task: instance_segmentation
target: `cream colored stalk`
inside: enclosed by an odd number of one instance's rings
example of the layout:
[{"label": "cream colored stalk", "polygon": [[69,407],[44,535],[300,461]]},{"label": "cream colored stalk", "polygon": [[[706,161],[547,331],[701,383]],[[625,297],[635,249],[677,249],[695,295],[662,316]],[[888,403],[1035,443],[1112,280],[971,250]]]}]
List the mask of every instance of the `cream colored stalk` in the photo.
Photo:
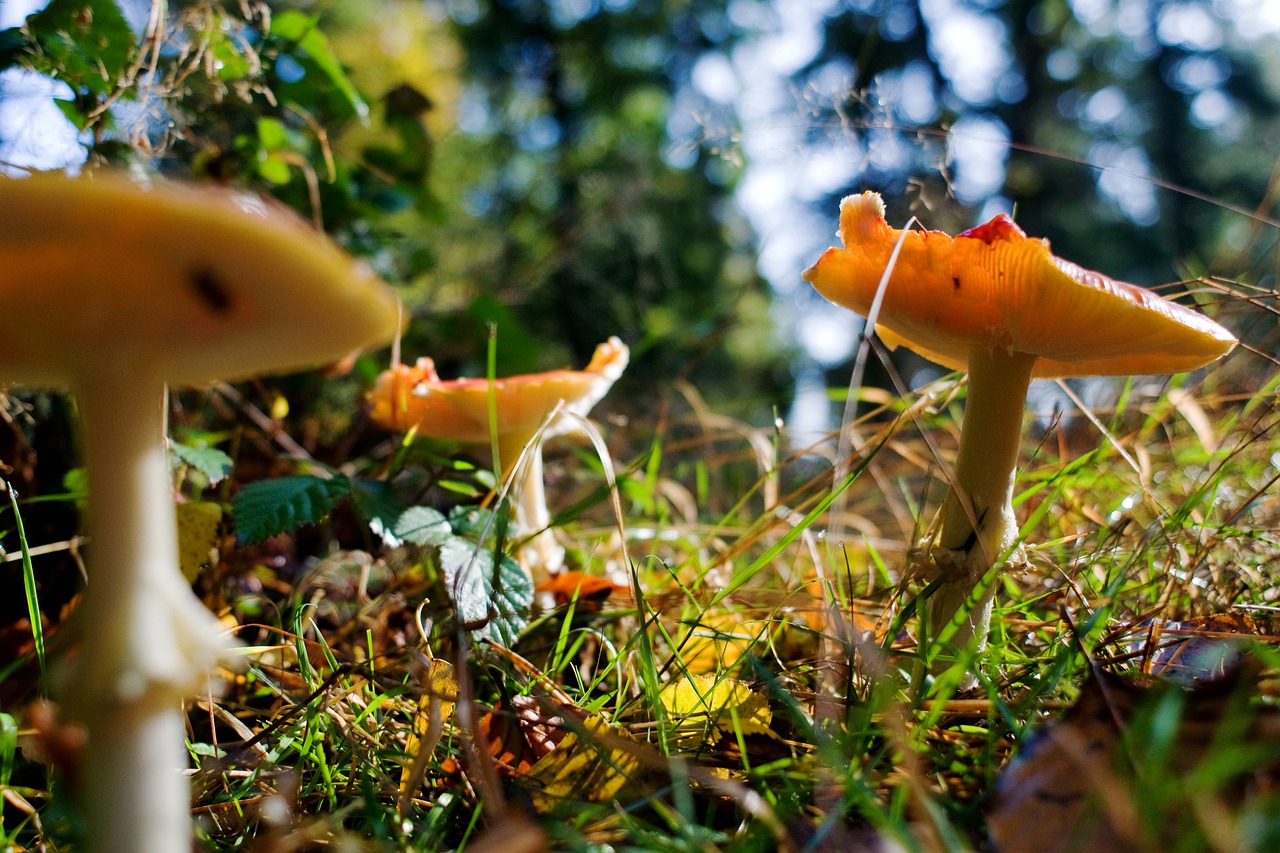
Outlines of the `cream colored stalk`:
[{"label": "cream colored stalk", "polygon": [[1014,476],[1022,435],[1022,420],[1035,357],[1018,353],[1006,354],[975,346],[970,355],[966,406],[952,483],[941,510],[942,523],[937,542],[928,559],[942,583],[927,603],[930,631],[935,635],[949,633],[948,626],[954,621],[958,622],[949,642],[959,648],[979,647],[988,633],[997,578],[989,577],[990,569],[1009,557],[1017,545],[1018,527],[1012,505]]},{"label": "cream colored stalk", "polygon": [[190,760],[184,747],[186,728],[183,700],[207,688],[213,665],[231,647],[223,629],[191,592],[179,569],[171,470],[164,430],[165,385],[158,375],[139,375],[136,364],[119,364],[116,369],[80,384],[75,392],[82,414],[89,489],[90,579],[80,610],[81,648],[60,690],[71,716],[86,722],[90,743],[85,752],[80,795],[85,807],[85,848],[90,851],[187,851],[191,846],[190,787],[184,776]]}]

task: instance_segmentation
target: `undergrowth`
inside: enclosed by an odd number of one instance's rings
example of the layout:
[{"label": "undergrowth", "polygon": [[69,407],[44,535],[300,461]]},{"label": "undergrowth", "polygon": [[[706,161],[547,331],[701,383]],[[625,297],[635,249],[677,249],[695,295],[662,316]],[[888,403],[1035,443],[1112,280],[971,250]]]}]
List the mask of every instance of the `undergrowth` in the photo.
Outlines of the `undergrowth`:
[{"label": "undergrowth", "polygon": [[[1260,358],[1242,351],[1209,374],[1116,386],[1113,405],[1029,423],[1015,499],[1028,558],[1000,576],[990,644],[975,660],[946,647],[918,649],[911,557],[944,493],[939,471],[954,449],[964,383],[952,376],[900,397],[868,392],[850,429],[857,449],[835,484],[832,442],[794,449],[783,431],[750,427],[709,413],[692,392],[666,400],[661,419],[604,420],[609,464],[588,446],[552,443],[547,466],[557,533],[584,582],[520,597],[510,558],[523,533],[508,527],[483,465],[426,441],[368,443],[355,463],[290,469],[341,487],[315,520],[245,545],[226,521],[197,586],[243,645],[243,666],[189,707],[198,837],[208,850],[638,850],[990,850],[990,827],[1033,838],[1045,813],[1011,811],[1002,773],[1047,789],[1041,809],[1074,774],[1056,775],[1036,737],[1049,720],[1082,713],[1093,684],[1112,685],[1103,705],[1137,773],[1105,773],[1088,785],[1130,849],[1265,850],[1280,835],[1280,810],[1268,788],[1277,777],[1273,627],[1278,519],[1275,376],[1258,384]],[[56,721],[56,706],[37,702],[26,715],[0,714],[0,779],[8,849],[66,849],[79,827],[64,790],[76,767],[76,733]],[[1250,651],[1226,682],[1194,669],[1192,693],[1129,678],[1161,670],[1169,637],[1242,635]],[[241,464],[224,484],[187,478],[188,497],[226,502],[258,470],[266,483],[288,465],[246,426],[258,465]],[[418,513],[414,529],[379,520],[376,501],[341,500],[360,483],[375,498],[383,487]],[[30,699],[39,691],[33,669],[9,669],[6,686]],[[923,656],[954,662],[924,677]]]}]

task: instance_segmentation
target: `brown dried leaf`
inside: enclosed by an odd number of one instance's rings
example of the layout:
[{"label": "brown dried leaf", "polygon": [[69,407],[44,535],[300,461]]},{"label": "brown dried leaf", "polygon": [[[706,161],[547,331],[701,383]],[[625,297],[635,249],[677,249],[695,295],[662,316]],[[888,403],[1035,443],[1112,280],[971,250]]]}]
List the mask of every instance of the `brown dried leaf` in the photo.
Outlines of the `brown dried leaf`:
[{"label": "brown dried leaf", "polygon": [[[1031,735],[999,779],[988,825],[992,845],[1002,853],[1117,853],[1169,847],[1192,833],[1214,838],[1215,849],[1251,849],[1233,834],[1234,812],[1249,808],[1253,797],[1274,790],[1280,779],[1280,716],[1272,709],[1255,707],[1248,701],[1257,680],[1257,665],[1245,665],[1223,679],[1203,682],[1188,690],[1165,681],[1129,679],[1099,672],[1085,684],[1076,702],[1061,719],[1047,724]],[[1139,809],[1139,798],[1155,788],[1168,792],[1159,804],[1160,822],[1152,824],[1149,802]],[[1160,741],[1158,767],[1149,766],[1151,738]],[[1184,779],[1186,784],[1168,785],[1170,778]]]}]

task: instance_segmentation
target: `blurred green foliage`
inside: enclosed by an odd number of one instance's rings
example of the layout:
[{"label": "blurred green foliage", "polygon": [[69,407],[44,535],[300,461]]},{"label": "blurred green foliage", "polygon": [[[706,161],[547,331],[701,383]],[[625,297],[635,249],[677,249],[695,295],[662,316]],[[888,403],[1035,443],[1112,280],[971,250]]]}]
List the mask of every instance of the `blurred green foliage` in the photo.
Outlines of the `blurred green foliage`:
[{"label": "blurred green foliage", "polygon": [[94,161],[130,162],[264,189],[317,221],[402,289],[415,321],[404,342],[405,358],[431,354],[445,373],[482,371],[489,331],[497,335],[497,370],[503,374],[582,364],[609,334],[622,336],[636,353],[629,378],[637,390],[683,376],[746,411],[785,401],[785,359],[775,346],[766,285],[754,269],[751,231],[730,203],[736,169],[696,146],[674,157],[666,129],[671,105],[705,39],[684,20],[695,11],[629,3],[568,23],[547,3],[524,3],[448,18],[438,3],[321,4],[304,11],[284,5],[180,4],[142,33],[133,33],[111,0],[61,0],[4,37],[17,42],[8,63],[57,76],[76,91],[70,114]]},{"label": "blurred green foliage", "polygon": [[[72,90],[58,101],[94,160],[128,162],[262,188],[315,219],[402,289],[415,320],[403,346],[406,357],[433,355],[445,375],[483,372],[488,333],[496,331],[499,374],[583,363],[600,340],[617,333],[633,348],[634,363],[616,395],[652,404],[652,387],[686,377],[719,408],[759,422],[788,400],[792,360],[756,262],[757,237],[734,197],[754,153],[740,111],[759,110],[753,90],[769,74],[790,74],[791,103],[773,104],[772,130],[800,128],[794,147],[773,153],[798,163],[830,155],[846,179],[815,193],[798,180],[777,202],[810,206],[830,221],[837,197],[852,189],[878,188],[889,198],[895,222],[923,211],[930,226],[956,229],[998,209],[1013,209],[1027,232],[1050,237],[1059,254],[1144,285],[1213,272],[1269,287],[1276,229],[1268,215],[1280,99],[1276,36],[1252,32],[1248,4],[1163,0],[1134,4],[1029,0],[999,2],[843,0],[822,10],[760,0],[554,0],[456,0],[231,4],[185,1],[139,22],[139,10],[107,0],[57,0],[0,37],[0,67],[21,67],[55,77]],[[731,103],[707,96],[696,72],[707,58],[722,59],[744,93]],[[761,69],[773,37],[798,31],[774,47],[799,57]],[[799,264],[772,284],[796,289]]]}]

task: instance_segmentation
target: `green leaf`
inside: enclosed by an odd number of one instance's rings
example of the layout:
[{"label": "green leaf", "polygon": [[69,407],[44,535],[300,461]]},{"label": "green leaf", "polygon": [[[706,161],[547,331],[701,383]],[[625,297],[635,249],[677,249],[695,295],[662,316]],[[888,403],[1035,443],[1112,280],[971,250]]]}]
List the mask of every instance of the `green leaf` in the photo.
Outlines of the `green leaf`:
[{"label": "green leaf", "polygon": [[351,498],[362,517],[368,522],[378,522],[383,530],[392,530],[405,510],[403,503],[390,484],[380,480],[359,479],[352,482]]},{"label": "green leaf", "polygon": [[455,534],[478,541],[496,535],[505,535],[510,532],[520,533],[522,531],[514,531],[514,525],[509,523],[504,525],[505,516],[495,518],[495,510],[458,505],[449,512],[449,522]]},{"label": "green leaf", "polygon": [[527,624],[527,615],[533,596],[532,582],[516,561],[502,554],[495,567],[494,552],[457,537],[448,540],[440,548],[440,561],[448,591],[453,602],[457,619],[476,636],[492,639],[510,647]]},{"label": "green leaf", "polygon": [[170,450],[177,461],[191,467],[203,474],[211,486],[228,476],[233,466],[233,461],[225,452],[213,447],[197,447],[170,440],[169,444]]},{"label": "green leaf", "polygon": [[256,543],[283,532],[303,525],[316,523],[352,492],[352,482],[342,475],[327,479],[311,475],[298,475],[248,484],[234,497],[233,506],[238,541],[242,544]]},{"label": "green leaf", "polygon": [[437,510],[427,507],[415,506],[405,510],[396,522],[392,531],[398,538],[416,544],[440,547],[453,537],[453,532],[446,517]]},{"label": "green leaf", "polygon": [[215,62],[217,79],[224,81],[240,79],[249,76],[253,70],[253,66],[245,56],[238,44],[224,32],[220,30],[211,36],[209,50]]},{"label": "green leaf", "polygon": [[293,43],[329,80],[342,95],[356,115],[364,119],[368,114],[368,106],[347,76],[345,71],[333,52],[326,37],[316,26],[316,18],[296,10],[287,10],[272,17],[271,28],[272,34]]},{"label": "green leaf", "polygon": [[88,117],[82,108],[79,99],[71,99],[53,98],[52,103],[77,130],[84,130],[88,124]]},{"label": "green leaf", "polygon": [[276,119],[269,117],[260,117],[257,122],[257,131],[259,143],[262,149],[269,151],[273,151],[286,148],[288,143],[288,133],[283,123]]},{"label": "green leaf", "polygon": [[27,52],[30,46],[26,36],[19,27],[0,30],[0,71],[18,65],[23,54]]},{"label": "green leaf", "polygon": [[257,166],[257,171],[262,178],[275,185],[280,186],[288,183],[290,179],[290,170],[288,161],[279,155],[271,154],[266,154],[260,157]]},{"label": "green leaf", "polygon": [[134,58],[135,38],[119,6],[111,0],[53,0],[44,9],[26,18],[26,30],[39,49],[35,69],[66,82],[75,89],[85,89],[99,95],[108,93],[120,80]]},{"label": "green leaf", "polygon": [[70,468],[62,477],[62,486],[75,502],[78,511],[82,513],[87,512],[88,481],[86,468],[82,467]]}]

